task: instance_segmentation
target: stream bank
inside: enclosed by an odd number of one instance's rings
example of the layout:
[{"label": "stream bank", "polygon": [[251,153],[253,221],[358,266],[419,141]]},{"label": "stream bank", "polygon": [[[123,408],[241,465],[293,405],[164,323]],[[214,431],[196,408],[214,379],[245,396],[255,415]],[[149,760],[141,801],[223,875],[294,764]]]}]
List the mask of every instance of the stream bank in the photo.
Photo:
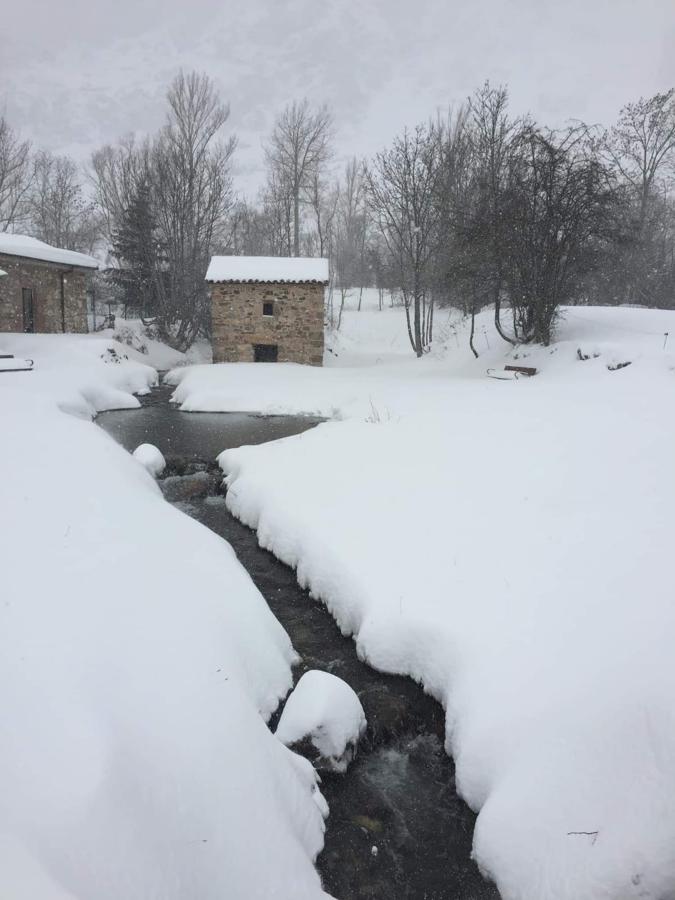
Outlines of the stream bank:
[{"label": "stream bank", "polygon": [[[357,692],[369,724],[357,757],[345,775],[322,774],[322,791],[330,807],[324,849],[317,862],[326,890],[343,900],[499,900],[496,889],[482,878],[470,856],[475,816],[456,794],[454,764],[443,750],[444,716],[442,708],[411,679],[380,673],[358,659],[353,640],[342,635],[326,608],[298,586],[294,572],[258,545],[256,535],[232,516],[227,509],[215,457],[222,449],[283,438],[315,426],[320,420],[311,417],[215,413],[181,413],[168,405],[172,388],[161,387],[142,399],[142,409],[102,413],[96,421],[129,451],[145,441],[157,445],[167,459],[167,473],[159,483],[169,501],[229,542],[303,659],[294,670],[295,682],[307,669],[321,669],[341,677]],[[279,712],[269,724],[274,728]]]}]

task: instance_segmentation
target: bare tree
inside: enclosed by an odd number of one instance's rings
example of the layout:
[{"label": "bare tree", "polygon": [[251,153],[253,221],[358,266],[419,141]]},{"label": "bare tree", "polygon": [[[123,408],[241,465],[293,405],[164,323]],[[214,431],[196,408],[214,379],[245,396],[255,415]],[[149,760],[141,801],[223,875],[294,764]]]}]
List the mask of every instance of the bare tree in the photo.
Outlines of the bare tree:
[{"label": "bare tree", "polygon": [[218,141],[218,134],[229,115],[229,108],[221,102],[212,81],[204,74],[181,72],[173,82],[167,96],[169,107],[168,121],[154,145],[152,155],[156,220],[162,236],[167,260],[167,270],[161,302],[161,323],[166,335],[180,347],[190,346],[200,329],[208,327],[207,293],[204,280],[211,252],[226,241],[227,217],[233,201],[230,162],[237,143],[233,136],[224,143]]},{"label": "bare tree", "polygon": [[266,225],[268,253],[273,256],[292,256],[293,228],[292,218],[294,205],[292,189],[284,171],[273,169],[268,172],[267,182],[261,193],[261,211]]},{"label": "bare tree", "polygon": [[612,161],[620,173],[632,187],[639,199],[640,219],[644,220],[651,195],[655,187],[658,177],[667,174],[672,179],[675,162],[675,87],[666,92],[628,104],[622,109],[618,123],[607,136],[606,147]]},{"label": "bare tree", "polygon": [[151,148],[149,140],[138,145],[133,136],[126,136],[116,146],[106,145],[92,155],[89,177],[95,202],[102,219],[102,232],[110,245],[114,234],[137,192],[139,184],[148,180],[151,166]]},{"label": "bare tree", "polygon": [[666,92],[628,104],[622,109],[618,123],[604,137],[602,147],[624,189],[626,202],[623,226],[616,235],[620,250],[610,267],[612,271],[620,274],[614,288],[621,298],[650,305],[672,304],[672,291],[675,284],[675,267],[673,263],[672,232],[673,216],[671,194],[675,168],[675,88]]},{"label": "bare tree", "polygon": [[331,155],[330,142],[332,135],[332,116],[325,105],[313,111],[310,107],[308,99],[298,102],[294,102],[285,108],[276,121],[270,138],[265,148],[266,160],[276,184],[287,188],[292,206],[291,212],[292,230],[292,251],[294,256],[300,256],[301,234],[301,203],[308,202],[316,176],[320,174]]},{"label": "bare tree", "polygon": [[71,158],[64,156],[56,156],[41,150],[34,159],[34,177],[28,200],[28,211],[32,230],[36,236],[50,244],[68,249],[92,252],[99,236],[100,222],[94,211],[93,203],[85,198],[78,168]]},{"label": "bare tree", "polygon": [[471,117],[474,161],[477,176],[474,182],[482,220],[480,226],[474,230],[474,239],[482,238],[485,265],[490,267],[490,278],[484,269],[480,275],[484,285],[491,284],[491,300],[494,305],[494,319],[496,330],[504,340],[515,344],[515,338],[507,334],[501,322],[501,307],[504,284],[504,275],[506,240],[510,226],[503,209],[503,198],[514,157],[520,150],[519,140],[521,129],[527,125],[523,120],[512,120],[508,114],[508,90],[502,86],[494,88],[487,82],[468,100]]},{"label": "bare tree", "polygon": [[125,283],[136,285],[149,284],[152,275],[152,305],[157,309],[158,325],[165,339],[182,349],[190,345],[200,330],[208,331],[209,322],[205,274],[211,254],[230,247],[232,239],[232,183],[230,169],[236,138],[220,141],[219,134],[229,115],[229,108],[221,102],[212,81],[205,75],[179,73],[166,94],[169,108],[166,124],[155,138],[139,144],[127,137],[115,147],[106,146],[93,155],[91,177],[97,203],[103,214],[106,236],[111,247],[123,248]]},{"label": "bare tree", "polygon": [[32,182],[32,173],[30,157],[30,142],[22,141],[4,117],[0,115],[0,231],[8,231],[25,218],[28,193]]},{"label": "bare tree", "polygon": [[558,132],[531,127],[522,134],[519,162],[513,169],[504,200],[503,213],[509,225],[509,235],[504,237],[505,278],[513,316],[514,335],[518,341],[549,343],[559,306],[572,300],[577,289],[579,278],[592,263],[591,255],[595,238],[601,231],[615,196],[607,171],[598,157],[586,126],[580,125]]},{"label": "bare tree", "polygon": [[333,267],[336,287],[340,290],[340,304],[337,324],[338,330],[341,324],[348,289],[360,287],[359,310],[364,283],[365,255],[367,221],[365,168],[363,164],[354,158],[347,163],[342,181],[338,186],[336,192],[335,233],[333,260]]},{"label": "bare tree", "polygon": [[306,243],[305,251],[307,256],[331,257],[334,240],[335,224],[339,194],[337,190],[330,188],[318,170],[312,178],[308,193],[308,203],[314,215],[314,229],[310,234]]},{"label": "bare tree", "polygon": [[439,157],[439,144],[429,126],[418,126],[413,132],[407,131],[395,139],[391,148],[377,154],[367,174],[369,203],[378,228],[390,255],[397,274],[397,285],[404,299],[408,332],[412,348],[419,358],[428,348],[432,337],[433,319],[433,298],[431,294],[431,272],[436,245],[439,214],[437,199],[438,180],[440,176]]}]

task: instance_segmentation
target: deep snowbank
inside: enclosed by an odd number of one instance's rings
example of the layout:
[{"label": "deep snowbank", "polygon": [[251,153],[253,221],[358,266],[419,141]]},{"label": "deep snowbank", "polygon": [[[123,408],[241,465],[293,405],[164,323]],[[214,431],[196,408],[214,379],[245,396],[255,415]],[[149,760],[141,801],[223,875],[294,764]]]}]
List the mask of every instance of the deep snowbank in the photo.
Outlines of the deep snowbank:
[{"label": "deep snowbank", "polygon": [[496,881],[505,900],[584,900],[675,897],[675,657],[675,609],[670,561],[675,523],[675,480],[672,476],[672,449],[675,445],[675,364],[663,334],[675,332],[675,315],[637,310],[570,310],[556,346],[526,349],[524,357],[542,373],[530,381],[492,382],[469,359],[434,392],[438,360],[420,364],[435,374],[417,378],[419,414],[407,415],[405,397],[392,421],[327,423],[307,433],[274,444],[227,451],[219,459],[228,476],[230,509],[258,532],[260,543],[297,570],[299,581],[325,602],[345,632],[354,634],[360,653],[378,668],[411,674],[446,705],[448,749],[455,755],[459,790],[479,814],[473,847],[479,863]]},{"label": "deep snowbank", "polygon": [[325,897],[312,862],[322,845],[325,808],[311,764],[289,752],[269,731],[264,721],[291,686],[292,644],[226,543],[167,504],[147,471],[94,425],[60,412],[57,404],[86,417],[100,404],[133,405],[132,389],[148,389],[155,371],[126,360],[103,361],[111,342],[88,338],[2,335],[2,347],[36,358],[36,372],[1,376],[0,505],[4,525],[0,561],[0,895],[15,900],[142,900],[313,898]]},{"label": "deep snowbank", "polygon": [[[324,369],[291,364],[227,364],[190,366],[171,370],[164,379],[176,387],[172,398],[184,411],[253,411],[272,414],[311,414],[335,419],[354,418],[384,421],[424,411],[443,416],[451,415],[459,387],[474,381],[485,387],[487,369],[502,369],[506,363],[534,366],[541,370],[536,382],[561,378],[566,382],[621,377],[608,369],[629,361],[644,372],[668,372],[675,363],[675,316],[672,312],[634,309],[578,308],[564,309],[556,343],[549,348],[535,347],[511,349],[495,334],[491,311],[477,317],[475,341],[481,356],[475,360],[468,347],[468,324],[450,313],[438,321],[436,350],[418,361],[401,342],[400,334],[406,339],[404,312],[399,308],[382,311],[350,312],[334,346],[350,348],[334,357],[328,353]],[[393,327],[399,336],[396,353],[390,353]],[[589,359],[579,361],[578,352]]]},{"label": "deep snowbank", "polygon": [[85,418],[90,418],[100,411],[111,409],[136,408],[140,404],[133,394],[147,393],[157,381],[157,373],[154,368],[130,359],[125,346],[110,339],[89,335],[59,334],[55,335],[0,333],[0,353],[33,359],[35,368],[31,372],[1,373],[0,388],[9,388],[28,397],[42,396],[58,405],[63,410]]}]

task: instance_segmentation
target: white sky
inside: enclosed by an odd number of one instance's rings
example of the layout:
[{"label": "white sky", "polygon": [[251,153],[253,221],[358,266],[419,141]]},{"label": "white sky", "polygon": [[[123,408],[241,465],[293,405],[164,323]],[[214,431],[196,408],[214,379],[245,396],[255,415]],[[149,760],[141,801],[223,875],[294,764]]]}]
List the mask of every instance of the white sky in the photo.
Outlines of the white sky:
[{"label": "white sky", "polygon": [[26,0],[22,3],[0,0],[0,104],[13,123],[40,146],[86,158],[94,147],[130,131],[143,132],[162,124],[165,88],[179,67],[202,69],[215,79],[232,109],[229,126],[239,135],[236,187],[252,193],[261,178],[261,140],[286,102],[306,95],[334,106],[338,156],[369,155],[384,145],[400,129],[459,102],[486,79],[510,85],[513,112],[529,112],[552,126],[571,118],[610,124],[624,102],[675,86],[675,0],[567,0],[566,4],[537,0],[227,0]]}]

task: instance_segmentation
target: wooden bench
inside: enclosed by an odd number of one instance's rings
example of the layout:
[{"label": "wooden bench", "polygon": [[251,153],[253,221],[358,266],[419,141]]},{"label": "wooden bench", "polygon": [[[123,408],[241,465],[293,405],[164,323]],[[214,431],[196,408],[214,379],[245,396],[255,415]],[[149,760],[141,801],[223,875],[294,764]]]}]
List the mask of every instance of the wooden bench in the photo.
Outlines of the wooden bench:
[{"label": "wooden bench", "polygon": [[504,368],[505,371],[510,371],[527,376],[531,377],[537,374],[537,369],[533,367],[522,366],[512,365],[506,365]]},{"label": "wooden bench", "polygon": [[501,380],[517,380],[522,376],[527,377],[531,377],[537,374],[537,369],[533,367],[510,365],[506,365],[503,371],[499,371],[494,369],[487,369],[487,376]]}]

